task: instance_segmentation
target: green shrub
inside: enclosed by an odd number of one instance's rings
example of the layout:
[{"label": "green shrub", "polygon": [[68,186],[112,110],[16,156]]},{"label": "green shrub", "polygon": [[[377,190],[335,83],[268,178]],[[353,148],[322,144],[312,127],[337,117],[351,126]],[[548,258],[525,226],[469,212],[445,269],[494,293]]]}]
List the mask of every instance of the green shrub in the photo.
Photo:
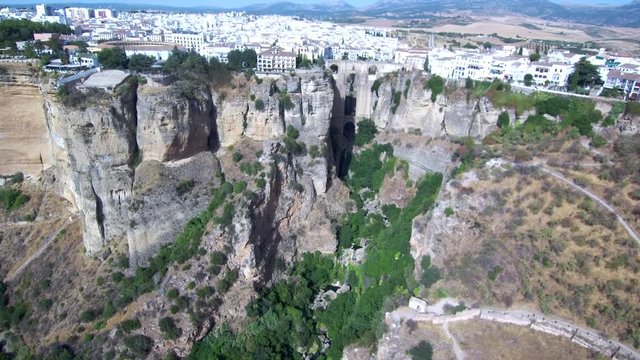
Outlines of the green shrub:
[{"label": "green shrub", "polygon": [[217,287],[219,292],[223,294],[225,293],[231,288],[238,278],[238,273],[239,275],[238,269],[232,269],[234,270],[230,270],[225,274],[224,278],[218,280]]},{"label": "green shrub", "polygon": [[354,142],[358,146],[362,146],[369,143],[374,139],[377,132],[377,128],[375,122],[370,119],[365,119],[357,122],[357,131]]},{"label": "green shrub", "polygon": [[125,320],[120,323],[120,326],[124,332],[128,334],[136,330],[141,328],[141,322],[136,318],[132,319],[129,319]]},{"label": "green shrub", "polygon": [[215,289],[214,288],[210,286],[205,286],[207,287],[199,288],[196,292],[196,294],[198,298],[204,299],[211,296],[215,293]]},{"label": "green shrub", "polygon": [[592,136],[591,142],[594,147],[598,148],[604,146],[608,143],[606,139],[602,135],[595,133]]},{"label": "green shrub", "polygon": [[113,273],[112,273],[111,277],[114,282],[119,282],[123,280],[125,276],[123,272],[118,271]]},{"label": "green shrub", "polygon": [[296,128],[291,125],[288,125],[287,128],[287,132],[286,134],[288,138],[296,140],[299,136],[299,132]]},{"label": "green shrub", "polygon": [[174,340],[178,338],[182,335],[182,330],[176,326],[174,320],[170,317],[164,317],[159,320],[159,325],[160,329],[164,335],[164,339]]},{"label": "green shrub", "polygon": [[247,187],[247,182],[243,181],[244,180],[240,180],[234,183],[234,193],[238,194],[243,192]]},{"label": "green shrub", "polygon": [[154,343],[153,339],[143,335],[132,335],[124,338],[124,343],[127,348],[135,355],[140,356],[145,356],[150,353],[153,347]]},{"label": "green shrub", "polygon": [[445,83],[443,78],[437,75],[433,75],[428,81],[425,87],[426,88],[428,87],[431,91],[431,97],[432,103],[436,101],[439,94],[443,93]]},{"label": "green shrub", "polygon": [[430,343],[424,340],[419,342],[416,346],[410,349],[407,353],[412,359],[417,360],[431,360],[433,356],[433,349]]},{"label": "green shrub", "polygon": [[256,99],[254,102],[255,109],[258,111],[263,111],[265,109],[265,105],[262,99]]},{"label": "green shrub", "polygon": [[223,252],[219,251],[215,251],[211,253],[210,257],[210,261],[212,265],[222,266],[226,264],[228,260],[226,255]]},{"label": "green shrub", "polygon": [[24,174],[21,172],[15,172],[11,177],[9,181],[12,184],[19,184],[23,182],[24,180]]},{"label": "green shrub", "polygon": [[117,267],[124,269],[128,268],[129,266],[129,257],[125,255],[121,255],[117,257],[116,263]]},{"label": "green shrub", "polygon": [[490,272],[489,270],[488,276],[489,280],[494,281],[496,280],[498,275],[503,271],[503,268],[500,266],[495,266]]},{"label": "green shrub", "polygon": [[509,114],[506,112],[501,112],[498,118],[497,125],[500,128],[504,128],[510,125],[510,121]]},{"label": "green shrub", "polygon": [[232,155],[232,160],[237,163],[241,161],[243,159],[243,155],[241,153],[236,151]]},{"label": "green shrub", "polygon": [[176,288],[171,288],[167,293],[167,298],[172,299],[172,300],[178,298],[179,294],[179,290]]},{"label": "green shrub", "polygon": [[44,298],[38,302],[38,309],[42,311],[46,311],[50,309],[53,303],[52,299]]},{"label": "green shrub", "polygon": [[114,305],[111,301],[107,301],[103,308],[102,315],[102,316],[104,319],[108,319],[112,317],[117,311],[116,307]]},{"label": "green shrub", "polygon": [[391,107],[390,109],[393,114],[395,114],[401,102],[402,97],[402,93],[399,91],[394,90],[396,89],[392,89],[392,102]]},{"label": "green shrub", "polygon": [[266,186],[266,180],[263,178],[259,178],[257,179],[256,180],[256,187],[258,187],[260,189],[264,189]]},{"label": "green shrub", "polygon": [[382,84],[382,81],[380,79],[376,79],[373,83],[371,87],[371,92],[375,92],[377,97],[378,96],[379,96],[378,92],[381,84]]},{"label": "green shrub", "polygon": [[285,92],[286,93],[281,93],[280,98],[281,103],[285,110],[291,110],[295,108],[295,104],[292,101],[289,94]]},{"label": "green shrub", "polygon": [[455,212],[454,211],[451,207],[447,207],[446,209],[445,207],[444,213],[446,217],[450,217],[450,216],[454,215]]},{"label": "green shrub", "polygon": [[176,190],[179,195],[183,195],[189,192],[193,189],[195,185],[195,181],[192,179],[181,179],[176,186]]},{"label": "green shrub", "polygon": [[80,313],[80,320],[83,322],[90,322],[94,320],[98,317],[98,312],[94,309],[89,309]]},{"label": "green shrub", "polygon": [[424,256],[421,261],[422,269],[421,282],[426,288],[430,288],[434,284],[441,279],[441,275],[439,269],[431,265],[431,261],[430,256]]},{"label": "green shrub", "polygon": [[0,204],[5,210],[10,211],[16,209],[20,207],[30,200],[29,196],[23,194],[20,190],[9,187],[0,188]]}]

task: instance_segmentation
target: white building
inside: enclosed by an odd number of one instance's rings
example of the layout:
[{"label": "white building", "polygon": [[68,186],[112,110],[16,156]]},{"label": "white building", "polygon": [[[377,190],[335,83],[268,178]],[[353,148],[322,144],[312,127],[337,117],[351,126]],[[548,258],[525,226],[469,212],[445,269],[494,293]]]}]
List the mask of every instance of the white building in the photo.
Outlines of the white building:
[{"label": "white building", "polygon": [[268,51],[262,52],[257,55],[257,71],[262,72],[284,72],[287,70],[296,69],[296,56],[294,53],[286,52],[275,50],[270,50]]},{"label": "white building", "polygon": [[91,18],[92,16],[92,10],[88,9],[89,8],[74,7],[70,7],[63,10],[66,17],[76,20],[86,20]]},{"label": "white building", "polygon": [[107,19],[111,19],[116,17],[116,14],[110,9],[95,9],[94,12],[96,18]]},{"label": "white building", "polygon": [[41,17],[54,15],[51,7],[44,4],[39,4],[37,5],[36,6],[36,17]]},{"label": "white building", "polygon": [[164,41],[169,43],[173,43],[184,47],[190,50],[194,50],[199,53],[201,52],[204,47],[205,43],[205,35],[202,33],[175,33],[169,32],[164,34]]}]

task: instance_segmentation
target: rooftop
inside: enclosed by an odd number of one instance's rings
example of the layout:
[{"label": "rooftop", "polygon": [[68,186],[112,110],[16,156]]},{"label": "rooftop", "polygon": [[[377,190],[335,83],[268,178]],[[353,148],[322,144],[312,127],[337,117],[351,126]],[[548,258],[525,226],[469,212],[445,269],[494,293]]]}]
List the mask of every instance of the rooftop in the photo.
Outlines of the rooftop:
[{"label": "rooftop", "polygon": [[117,86],[126,80],[129,76],[129,74],[123,71],[119,70],[103,70],[92,75],[85,81],[83,85],[84,87],[103,88],[113,88]]}]

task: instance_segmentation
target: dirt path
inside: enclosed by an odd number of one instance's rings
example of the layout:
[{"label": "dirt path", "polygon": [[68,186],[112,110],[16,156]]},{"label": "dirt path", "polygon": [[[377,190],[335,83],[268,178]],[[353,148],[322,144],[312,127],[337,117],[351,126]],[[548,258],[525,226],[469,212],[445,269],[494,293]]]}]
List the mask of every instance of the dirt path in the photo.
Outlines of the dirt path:
[{"label": "dirt path", "polygon": [[466,356],[465,352],[461,349],[456,338],[451,334],[448,328],[448,322],[445,322],[442,327],[444,331],[448,337],[451,341],[453,349],[455,355],[458,360],[463,360],[467,357]]},{"label": "dirt path", "polygon": [[26,269],[27,266],[34,260],[41,256],[44,252],[53,242],[63,229],[64,229],[68,226],[75,221],[76,217],[71,215],[67,221],[48,236],[40,248],[30,256],[16,269],[12,271],[5,277],[5,281],[10,281],[12,280]]},{"label": "dirt path", "polygon": [[[458,342],[448,329],[448,322],[481,321],[488,321],[526,327],[536,331],[541,331],[554,336],[567,336],[557,332],[553,333],[534,326],[540,319],[549,324],[558,325],[558,329],[563,329],[571,332],[571,340],[578,332],[600,339],[594,342],[598,344],[606,343],[617,349],[614,353],[628,356],[626,358],[640,360],[640,353],[626,345],[616,341],[605,338],[596,330],[576,325],[569,321],[529,310],[511,310],[484,308],[468,310],[471,314],[459,313],[455,315],[447,315],[439,313],[419,313],[407,307],[402,307],[388,314],[388,318],[393,322],[398,324],[405,320],[412,320],[418,322],[428,322],[434,324],[440,324],[450,340],[457,359],[464,359],[466,354],[459,346]],[[592,350],[600,352],[608,356],[612,356],[604,350],[597,350],[592,348]],[[583,343],[573,341],[577,344],[586,348],[591,348]],[[484,316],[485,312],[489,315]]]},{"label": "dirt path", "polygon": [[640,245],[640,237],[630,225],[622,217],[616,210],[604,200],[599,197],[587,189],[581,187],[577,185],[570,180],[565,177],[561,174],[555,171],[550,169],[544,165],[540,165],[540,169],[544,172],[567,184],[597,202],[603,207],[616,216],[617,219],[622,225],[630,236]]}]

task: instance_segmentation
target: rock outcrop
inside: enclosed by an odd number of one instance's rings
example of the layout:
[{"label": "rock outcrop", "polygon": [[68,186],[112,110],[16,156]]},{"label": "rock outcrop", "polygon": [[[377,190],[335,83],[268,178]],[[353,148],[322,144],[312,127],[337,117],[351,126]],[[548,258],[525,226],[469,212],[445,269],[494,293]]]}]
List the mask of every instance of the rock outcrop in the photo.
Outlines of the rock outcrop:
[{"label": "rock outcrop", "polygon": [[[495,130],[498,116],[504,109],[496,109],[487,98],[467,100],[464,89],[454,91],[448,94],[440,94],[434,103],[431,99],[431,91],[424,86],[427,79],[419,72],[398,71],[398,67],[388,66],[381,67],[364,63],[338,62],[338,72],[335,76],[337,89],[344,103],[334,109],[334,115],[341,114],[352,117],[356,121],[366,118],[372,119],[380,130],[418,131],[431,137],[449,136],[454,137],[470,136],[476,138],[482,138]],[[394,94],[397,98],[394,105]]]}]

